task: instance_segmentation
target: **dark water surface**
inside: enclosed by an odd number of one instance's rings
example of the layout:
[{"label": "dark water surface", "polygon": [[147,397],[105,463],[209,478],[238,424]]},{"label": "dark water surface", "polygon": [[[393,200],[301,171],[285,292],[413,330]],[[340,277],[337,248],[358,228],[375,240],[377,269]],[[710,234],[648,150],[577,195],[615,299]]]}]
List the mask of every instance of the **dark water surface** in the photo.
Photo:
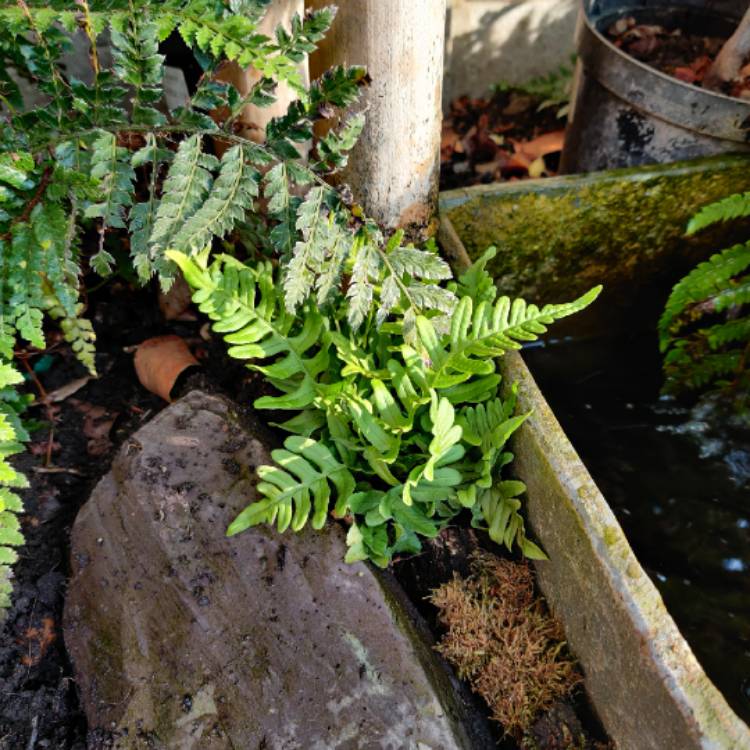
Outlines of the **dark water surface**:
[{"label": "dark water surface", "polygon": [[620,521],[639,560],[660,591],[671,614],[709,676],[744,720],[750,723],[750,433],[709,405],[691,407],[658,397],[661,384],[660,363],[655,334],[640,334],[615,340],[554,340],[541,347],[526,349],[523,356],[567,434]]}]

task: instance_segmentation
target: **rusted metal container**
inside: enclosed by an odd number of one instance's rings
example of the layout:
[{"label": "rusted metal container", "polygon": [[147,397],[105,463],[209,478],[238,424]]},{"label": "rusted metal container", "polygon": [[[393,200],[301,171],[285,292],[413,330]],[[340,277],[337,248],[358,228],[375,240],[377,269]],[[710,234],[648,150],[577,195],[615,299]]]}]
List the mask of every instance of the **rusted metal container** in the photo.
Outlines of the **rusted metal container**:
[{"label": "rusted metal container", "polygon": [[640,23],[658,24],[704,35],[728,37],[747,8],[747,0],[582,0],[577,32],[578,65],[575,88],[561,170],[570,173],[675,161],[732,152],[750,152],[750,101],[725,96],[673,78],[629,56],[605,38],[606,29],[619,18],[632,16]]}]

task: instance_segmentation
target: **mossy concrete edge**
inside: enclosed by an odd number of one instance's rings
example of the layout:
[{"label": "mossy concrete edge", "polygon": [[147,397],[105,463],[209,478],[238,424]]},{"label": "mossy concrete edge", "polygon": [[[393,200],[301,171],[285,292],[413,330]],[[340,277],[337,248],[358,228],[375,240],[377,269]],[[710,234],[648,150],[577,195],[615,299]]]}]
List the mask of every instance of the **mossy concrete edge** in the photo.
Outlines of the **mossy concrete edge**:
[{"label": "mossy concrete edge", "polygon": [[[665,607],[661,596],[638,562],[617,519],[563,431],[519,354],[511,352],[501,360],[505,385],[518,384],[519,410],[533,412],[513,438],[513,473],[527,484],[525,510],[534,539],[542,545],[550,559],[536,563],[539,584],[556,616],[562,621],[570,647],[583,666],[588,694],[610,737],[624,750],[738,750],[750,747],[750,731],[707,677]],[[439,236],[444,252],[457,271],[471,262],[449,221],[443,220]]]},{"label": "mossy concrete edge", "polygon": [[442,215],[450,219],[470,258],[477,259],[489,245],[497,246],[497,253],[487,266],[503,293],[538,303],[557,302],[582,294],[598,283],[606,285],[597,308],[575,318],[577,327],[586,321],[618,327],[654,318],[675,281],[708,256],[747,237],[748,223],[727,222],[686,238],[685,229],[689,220],[702,206],[733,193],[750,191],[750,157],[728,156],[686,162],[517,182],[495,183],[441,193],[440,200]]}]

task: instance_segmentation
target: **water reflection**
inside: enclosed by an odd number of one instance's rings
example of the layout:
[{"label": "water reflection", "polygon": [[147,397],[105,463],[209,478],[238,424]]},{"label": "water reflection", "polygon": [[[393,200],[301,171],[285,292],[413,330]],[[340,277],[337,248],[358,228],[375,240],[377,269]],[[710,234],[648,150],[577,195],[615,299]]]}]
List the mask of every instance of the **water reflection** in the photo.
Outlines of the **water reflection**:
[{"label": "water reflection", "polygon": [[655,338],[647,334],[624,341],[562,341],[523,352],[525,358],[565,430],[618,517],[641,563],[657,585],[672,615],[707,672],[736,711],[750,723],[750,437],[750,431],[741,421],[721,413],[719,404],[708,401],[690,408],[672,399],[659,398],[660,366]]}]

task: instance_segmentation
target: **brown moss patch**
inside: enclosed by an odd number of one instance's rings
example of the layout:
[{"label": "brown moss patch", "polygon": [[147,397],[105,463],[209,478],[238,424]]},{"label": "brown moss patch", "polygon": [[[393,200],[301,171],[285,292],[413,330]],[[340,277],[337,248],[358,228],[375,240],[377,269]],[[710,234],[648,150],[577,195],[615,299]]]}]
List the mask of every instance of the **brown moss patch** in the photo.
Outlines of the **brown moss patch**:
[{"label": "brown moss patch", "polygon": [[571,691],[582,679],[572,659],[565,655],[562,627],[545,612],[543,601],[535,594],[533,576],[529,565],[498,558],[486,552],[478,552],[473,556],[470,576],[464,579],[455,574],[453,580],[436,589],[430,599],[439,610],[439,618],[446,632],[437,648],[490,707],[493,719],[501,723],[506,733],[521,738],[527,733],[538,716]]}]

